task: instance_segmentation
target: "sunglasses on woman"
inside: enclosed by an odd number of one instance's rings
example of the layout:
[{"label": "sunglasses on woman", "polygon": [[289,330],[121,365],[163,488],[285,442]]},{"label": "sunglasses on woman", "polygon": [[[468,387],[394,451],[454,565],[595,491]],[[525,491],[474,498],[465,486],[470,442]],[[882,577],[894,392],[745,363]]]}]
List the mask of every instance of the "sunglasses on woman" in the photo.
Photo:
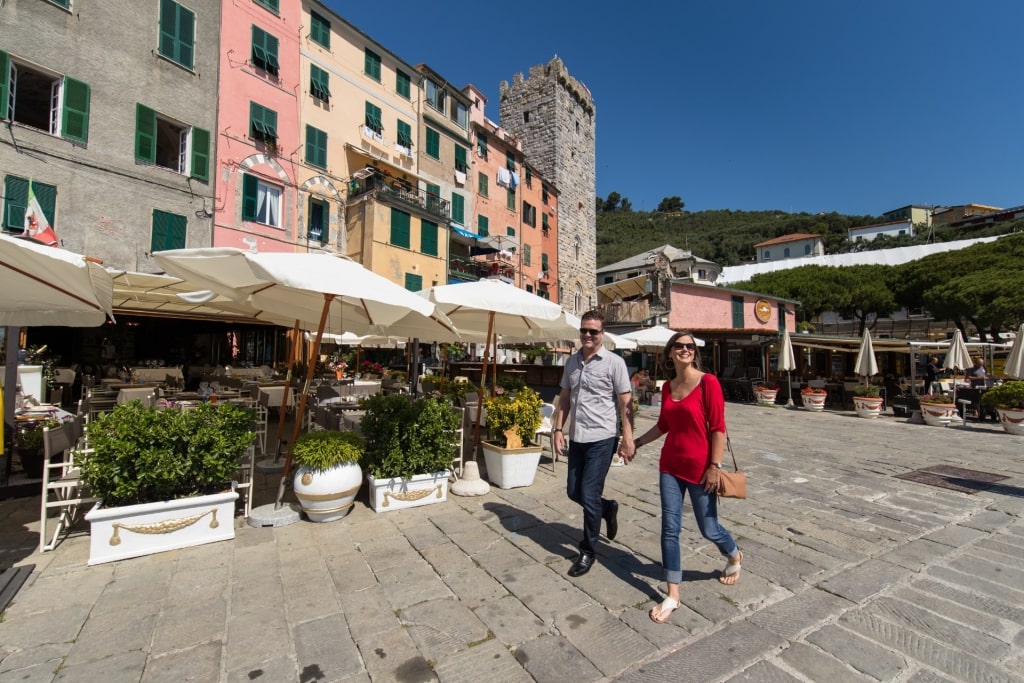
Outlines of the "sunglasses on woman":
[{"label": "sunglasses on woman", "polygon": [[672,346],[673,349],[678,351],[681,350],[687,350],[691,352],[695,352],[697,347],[695,343],[674,342]]}]

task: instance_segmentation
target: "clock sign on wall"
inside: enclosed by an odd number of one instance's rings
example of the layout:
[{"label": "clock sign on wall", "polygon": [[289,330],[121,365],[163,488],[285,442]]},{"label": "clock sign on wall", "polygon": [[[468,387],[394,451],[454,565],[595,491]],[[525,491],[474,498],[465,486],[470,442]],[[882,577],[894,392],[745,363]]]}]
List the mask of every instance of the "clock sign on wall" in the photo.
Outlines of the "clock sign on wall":
[{"label": "clock sign on wall", "polygon": [[769,301],[765,299],[758,299],[754,305],[756,319],[763,323],[767,323],[771,317],[771,305]]}]

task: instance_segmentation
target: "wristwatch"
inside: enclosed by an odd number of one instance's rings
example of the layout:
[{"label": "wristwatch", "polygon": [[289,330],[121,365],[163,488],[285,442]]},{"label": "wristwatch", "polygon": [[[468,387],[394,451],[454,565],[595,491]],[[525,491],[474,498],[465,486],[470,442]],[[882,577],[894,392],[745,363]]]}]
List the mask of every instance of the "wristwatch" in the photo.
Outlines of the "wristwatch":
[{"label": "wristwatch", "polygon": [[563,431],[563,429],[561,428],[556,428],[551,431],[555,432],[559,432],[559,433]]},{"label": "wristwatch", "polygon": [[712,462],[711,465],[719,469],[723,468],[722,467],[721,463],[716,462]]}]

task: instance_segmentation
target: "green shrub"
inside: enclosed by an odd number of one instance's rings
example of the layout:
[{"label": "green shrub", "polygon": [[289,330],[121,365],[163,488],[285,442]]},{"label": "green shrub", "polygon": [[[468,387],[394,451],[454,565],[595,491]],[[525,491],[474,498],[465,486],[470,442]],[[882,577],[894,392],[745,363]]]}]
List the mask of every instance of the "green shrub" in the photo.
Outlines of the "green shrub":
[{"label": "green shrub", "polygon": [[365,445],[364,439],[353,432],[328,430],[320,430],[303,434],[295,443],[291,452],[292,458],[297,466],[304,466],[316,471],[325,471],[337,465],[347,463],[358,463],[363,453]]},{"label": "green shrub", "polygon": [[496,443],[502,447],[507,447],[506,431],[515,427],[524,445],[531,442],[542,421],[541,410],[543,402],[538,394],[525,386],[514,394],[506,393],[486,399],[487,421],[488,427]]},{"label": "green shrub", "polygon": [[368,473],[377,479],[408,478],[418,474],[431,474],[449,469],[458,443],[456,431],[460,426],[458,416],[446,401],[435,398],[424,398],[416,400],[401,394],[389,395],[377,394],[366,399],[363,404],[365,413],[361,421],[361,430],[365,440],[364,462]]},{"label": "green shrub", "polygon": [[1015,409],[1024,409],[1024,381],[1006,381],[999,385],[987,389],[981,396],[981,404],[990,408]]},{"label": "green shrub", "polygon": [[878,386],[868,384],[864,385],[858,384],[854,390],[854,395],[860,397],[872,397],[876,398],[881,396],[880,389]]},{"label": "green shrub", "polygon": [[951,398],[943,394],[925,394],[918,398],[919,403],[928,404],[952,404],[953,402]]},{"label": "green shrub", "polygon": [[253,417],[251,411],[228,404],[202,404],[192,411],[145,407],[138,401],[117,405],[112,412],[100,416],[89,425],[88,434],[93,453],[82,460],[82,478],[106,507],[155,502],[223,491],[238,468],[245,451],[256,437],[251,427]]},{"label": "green shrub", "polygon": [[52,417],[29,424],[15,433],[15,445],[20,448],[27,449],[43,449],[43,430],[47,427],[52,428],[60,426],[60,422]]}]

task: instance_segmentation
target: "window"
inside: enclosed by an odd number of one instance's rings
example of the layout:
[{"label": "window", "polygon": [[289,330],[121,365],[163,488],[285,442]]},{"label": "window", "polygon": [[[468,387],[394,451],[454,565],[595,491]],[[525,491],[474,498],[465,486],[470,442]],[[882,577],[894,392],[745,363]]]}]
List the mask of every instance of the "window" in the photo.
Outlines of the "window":
[{"label": "window", "polygon": [[549,192],[547,187],[542,187],[542,202],[546,207],[549,202]]},{"label": "window", "polygon": [[426,154],[431,157],[438,160],[440,159],[440,136],[439,132],[427,126],[426,131]]},{"label": "window", "polygon": [[481,158],[488,159],[488,141],[486,135],[482,133],[478,133],[477,138],[477,153]]},{"label": "window", "polygon": [[528,167],[524,166],[524,182],[528,188],[532,188],[532,170]]},{"label": "window", "polygon": [[469,119],[469,110],[467,105],[456,101],[454,105],[454,115],[453,117],[455,121],[461,128],[465,129],[468,127]]},{"label": "window", "polygon": [[175,214],[156,209],[154,209],[152,219],[151,247],[149,251],[153,252],[174,249],[181,249],[186,247],[187,221],[185,216]]},{"label": "window", "polygon": [[421,242],[420,249],[422,253],[433,256],[438,256],[438,224],[428,221],[421,221]]},{"label": "window", "polygon": [[175,122],[160,115],[154,110],[137,102],[136,111],[135,138],[135,159],[206,181],[209,181],[210,151],[210,133],[206,130]]},{"label": "window", "polygon": [[744,328],[744,300],[742,296],[733,296],[731,299],[731,307],[732,327],[738,329]]},{"label": "window", "polygon": [[527,244],[523,244],[523,266],[531,266],[531,245]]},{"label": "window", "polygon": [[464,198],[461,194],[453,192],[451,200],[451,216],[452,220],[460,224],[464,224],[464,215],[465,211]]},{"label": "window", "polygon": [[506,152],[506,166],[509,171],[514,172],[516,169],[516,163],[515,156],[513,152]]},{"label": "window", "polygon": [[0,50],[0,120],[6,119],[68,139],[84,143],[88,142],[88,134],[90,99],[90,86],[69,77],[44,72],[16,61],[7,53]]},{"label": "window", "polygon": [[280,13],[279,12],[279,0],[254,0],[257,4],[262,6],[276,14]]},{"label": "window", "polygon": [[574,237],[574,246],[573,244],[574,252],[574,261],[579,262],[581,255],[581,240],[579,236]]},{"label": "window", "polygon": [[328,137],[326,132],[306,124],[305,159],[307,163],[323,169],[327,169],[327,161]]},{"label": "window", "polygon": [[478,189],[478,193],[482,196],[487,197],[488,195],[488,175],[484,172],[478,172],[478,181],[477,185]]},{"label": "window", "polygon": [[310,39],[325,48],[330,49],[331,26],[329,20],[314,11],[310,11]]},{"label": "window", "polygon": [[399,119],[396,121],[397,137],[396,143],[407,155],[411,155],[411,149],[413,145],[411,125]]},{"label": "window", "polygon": [[405,273],[405,287],[407,290],[417,292],[423,289],[422,282],[423,284],[422,276],[417,274],[409,273]]},{"label": "window", "polygon": [[441,210],[440,191],[439,185],[427,183],[425,187],[427,196],[426,208],[430,210],[437,211]]},{"label": "window", "polygon": [[52,3],[61,7],[65,9],[70,9],[70,0],[48,0]]},{"label": "window", "polygon": [[[812,245],[808,244],[804,246],[804,254],[806,255],[810,255],[811,253],[811,246]],[[903,234],[902,230],[900,234]]]},{"label": "window", "polygon": [[454,159],[455,169],[464,173],[468,171],[467,154],[467,149],[458,144],[455,144]]},{"label": "window", "polygon": [[379,135],[383,134],[382,115],[381,108],[368,101],[365,104],[365,126]]},{"label": "window", "polygon": [[507,226],[506,229],[506,235],[511,237],[515,237],[516,233],[516,229],[511,226]]},{"label": "window", "polygon": [[24,178],[9,175],[5,177],[2,222],[4,230],[15,233],[23,233],[26,228],[26,215],[29,209],[29,199],[30,191],[35,198],[43,215],[51,227],[55,229],[56,190],[55,186]]},{"label": "window", "polygon": [[321,199],[311,195],[308,202],[307,239],[317,241],[323,244],[329,242],[329,206],[327,202]]},{"label": "window", "polygon": [[253,174],[243,174],[243,183],[242,219],[261,223],[273,227],[281,227],[281,217],[280,213],[282,193],[282,188],[267,183]]},{"label": "window", "polygon": [[409,75],[400,70],[396,70],[396,92],[398,94],[406,99],[411,99],[411,80]]},{"label": "window", "polygon": [[530,114],[529,110],[525,110],[523,113],[523,122],[525,123],[529,123],[530,119]]},{"label": "window", "polygon": [[536,226],[536,208],[524,200],[522,203],[522,208],[523,222],[534,227]]},{"label": "window", "polygon": [[410,246],[410,214],[393,208],[391,210],[390,237],[389,241],[392,245],[408,249]]},{"label": "window", "polygon": [[195,16],[193,12],[183,7],[173,0],[161,0],[160,10],[158,54],[192,71],[194,64],[194,50]]},{"label": "window", "polygon": [[381,57],[367,47],[364,51],[364,73],[376,81],[381,82]]},{"label": "window", "polygon": [[550,229],[548,215],[546,212],[542,212],[541,216],[542,218],[542,231],[544,236],[548,236],[547,235]]},{"label": "window", "polygon": [[426,79],[426,96],[427,104],[439,112],[444,112],[445,94],[444,90],[432,80]]},{"label": "window", "polygon": [[252,29],[252,47],[250,60],[253,66],[261,69],[268,73],[276,76],[279,70],[278,53],[278,39],[253,24]]},{"label": "window", "polygon": [[549,255],[546,253],[541,253],[541,269],[547,273],[550,271],[549,264]]},{"label": "window", "polygon": [[310,92],[313,97],[324,102],[329,102],[331,94],[329,88],[329,73],[325,70],[315,65],[311,64],[310,71]]},{"label": "window", "polygon": [[790,249],[791,248],[788,247],[784,248],[784,252],[783,257],[786,258],[790,258]]},{"label": "window", "polygon": [[698,269],[698,279],[701,280],[707,280],[707,271],[704,269]]},{"label": "window", "polygon": [[479,237],[484,237],[489,236],[489,219],[488,216],[478,215],[477,226],[477,233]]},{"label": "window", "polygon": [[516,210],[516,201],[515,190],[511,188],[506,188],[506,192],[507,196],[506,201],[506,205],[509,210],[514,211]]},{"label": "window", "polygon": [[276,125],[277,123],[277,117],[276,112],[254,102],[250,102],[250,137],[255,140],[258,140],[270,143],[276,143],[277,137]]},{"label": "window", "polygon": [[770,261],[771,259],[771,254],[770,250],[764,250],[762,253],[762,260],[765,261]]}]

